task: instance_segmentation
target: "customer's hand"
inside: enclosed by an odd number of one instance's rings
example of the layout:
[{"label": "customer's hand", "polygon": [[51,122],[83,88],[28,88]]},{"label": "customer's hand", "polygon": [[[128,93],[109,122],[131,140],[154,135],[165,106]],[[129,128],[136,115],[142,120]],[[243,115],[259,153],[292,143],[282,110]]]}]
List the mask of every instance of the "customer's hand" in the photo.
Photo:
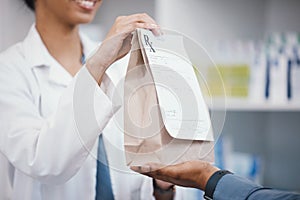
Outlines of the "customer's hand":
[{"label": "customer's hand", "polygon": [[144,166],[140,167],[131,167],[131,169],[142,174],[149,176],[153,178],[169,182],[178,185],[187,187],[191,187],[198,188],[202,190],[206,190],[205,189],[208,179],[212,176],[214,172],[218,171],[219,169],[206,162],[197,160],[198,161],[193,161],[185,162],[180,164],[168,166],[164,167],[158,164],[150,163]]},{"label": "customer's hand", "polygon": [[100,47],[97,51],[87,62],[87,67],[98,83],[100,83],[103,75],[107,68],[113,63],[119,59],[123,57],[130,51],[131,47],[132,32],[137,28],[142,28],[150,30],[155,34],[153,35],[159,35],[159,27],[153,19],[149,15],[145,14],[135,14],[128,16],[119,16],[116,20]]}]

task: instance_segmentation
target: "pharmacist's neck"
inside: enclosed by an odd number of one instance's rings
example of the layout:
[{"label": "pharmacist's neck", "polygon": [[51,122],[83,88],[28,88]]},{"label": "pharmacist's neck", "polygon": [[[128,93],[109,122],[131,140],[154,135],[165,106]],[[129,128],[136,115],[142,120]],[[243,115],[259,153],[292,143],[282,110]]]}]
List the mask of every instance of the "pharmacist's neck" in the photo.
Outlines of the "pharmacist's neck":
[{"label": "pharmacist's neck", "polygon": [[57,19],[54,17],[49,16],[49,17],[43,15],[41,16],[36,16],[36,28],[41,37],[42,40],[48,51],[52,56],[55,59],[73,76],[76,74],[81,67],[81,63],[82,53],[83,52],[79,33],[79,29],[78,25],[72,25],[65,23],[60,19]]},{"label": "pharmacist's neck", "polygon": [[44,22],[41,20],[37,20],[36,23],[36,28],[40,35],[45,45],[51,54],[58,54],[59,52],[63,54],[67,51],[72,51],[76,50],[81,52],[81,46],[79,32],[79,28],[77,24],[77,26],[73,26],[62,23],[54,23],[50,21],[52,20],[48,20]]}]

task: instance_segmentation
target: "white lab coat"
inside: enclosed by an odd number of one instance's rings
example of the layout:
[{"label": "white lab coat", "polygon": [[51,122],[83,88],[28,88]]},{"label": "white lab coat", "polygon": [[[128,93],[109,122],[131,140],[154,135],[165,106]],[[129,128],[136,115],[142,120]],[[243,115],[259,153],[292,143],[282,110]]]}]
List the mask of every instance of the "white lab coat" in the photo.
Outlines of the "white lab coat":
[{"label": "white lab coat", "polygon": [[[35,27],[33,25],[25,40],[13,46],[0,55],[0,152],[4,155],[0,155],[0,166],[1,170],[0,177],[0,199],[10,198],[18,200],[65,200],[69,199],[76,200],[91,200],[95,198],[96,171],[96,162],[98,139],[100,133],[104,133],[104,141],[107,151],[113,190],[115,199],[153,199],[152,192],[152,182],[150,178],[134,173],[126,167],[123,150],[122,120],[114,120],[115,116],[122,117],[122,113],[119,104],[112,103],[113,87],[125,74],[126,66],[117,64],[111,67],[100,88],[84,66],[74,78],[50,55],[42,41]],[[95,47],[94,43],[90,42],[86,37],[80,36],[87,56]],[[176,198],[180,197],[179,193]]]}]

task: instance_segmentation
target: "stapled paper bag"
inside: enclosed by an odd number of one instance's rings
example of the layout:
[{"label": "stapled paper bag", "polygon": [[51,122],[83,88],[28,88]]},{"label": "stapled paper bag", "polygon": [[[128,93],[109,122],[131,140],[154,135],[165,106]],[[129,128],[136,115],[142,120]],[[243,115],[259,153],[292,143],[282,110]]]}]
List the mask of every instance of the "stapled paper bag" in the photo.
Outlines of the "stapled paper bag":
[{"label": "stapled paper bag", "polygon": [[162,40],[156,37],[149,31],[141,29],[137,29],[133,35],[131,52],[124,87],[124,142],[127,166],[140,166],[151,162],[160,163],[164,165],[169,165],[191,160],[202,160],[210,162],[214,162],[213,145],[214,145],[213,138],[208,111],[203,99],[198,83],[195,84],[196,77],[191,64],[187,62],[188,60],[185,54],[182,38],[175,36],[167,36]]}]

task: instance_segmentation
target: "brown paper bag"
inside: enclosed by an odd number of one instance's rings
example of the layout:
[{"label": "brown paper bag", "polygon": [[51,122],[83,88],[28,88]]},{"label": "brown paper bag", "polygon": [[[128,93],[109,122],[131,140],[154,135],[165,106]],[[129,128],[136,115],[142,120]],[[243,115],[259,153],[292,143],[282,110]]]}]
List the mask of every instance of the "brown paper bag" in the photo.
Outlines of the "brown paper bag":
[{"label": "brown paper bag", "polygon": [[163,121],[160,106],[159,108],[157,93],[146,54],[143,47],[141,47],[141,42],[137,32],[135,32],[132,42],[132,48],[124,86],[124,142],[127,166],[140,166],[147,163],[153,162],[165,165],[169,165],[191,160],[202,160],[210,162],[214,161],[213,147],[214,143],[213,141],[199,141],[195,140],[179,139],[171,136],[166,129]]}]

